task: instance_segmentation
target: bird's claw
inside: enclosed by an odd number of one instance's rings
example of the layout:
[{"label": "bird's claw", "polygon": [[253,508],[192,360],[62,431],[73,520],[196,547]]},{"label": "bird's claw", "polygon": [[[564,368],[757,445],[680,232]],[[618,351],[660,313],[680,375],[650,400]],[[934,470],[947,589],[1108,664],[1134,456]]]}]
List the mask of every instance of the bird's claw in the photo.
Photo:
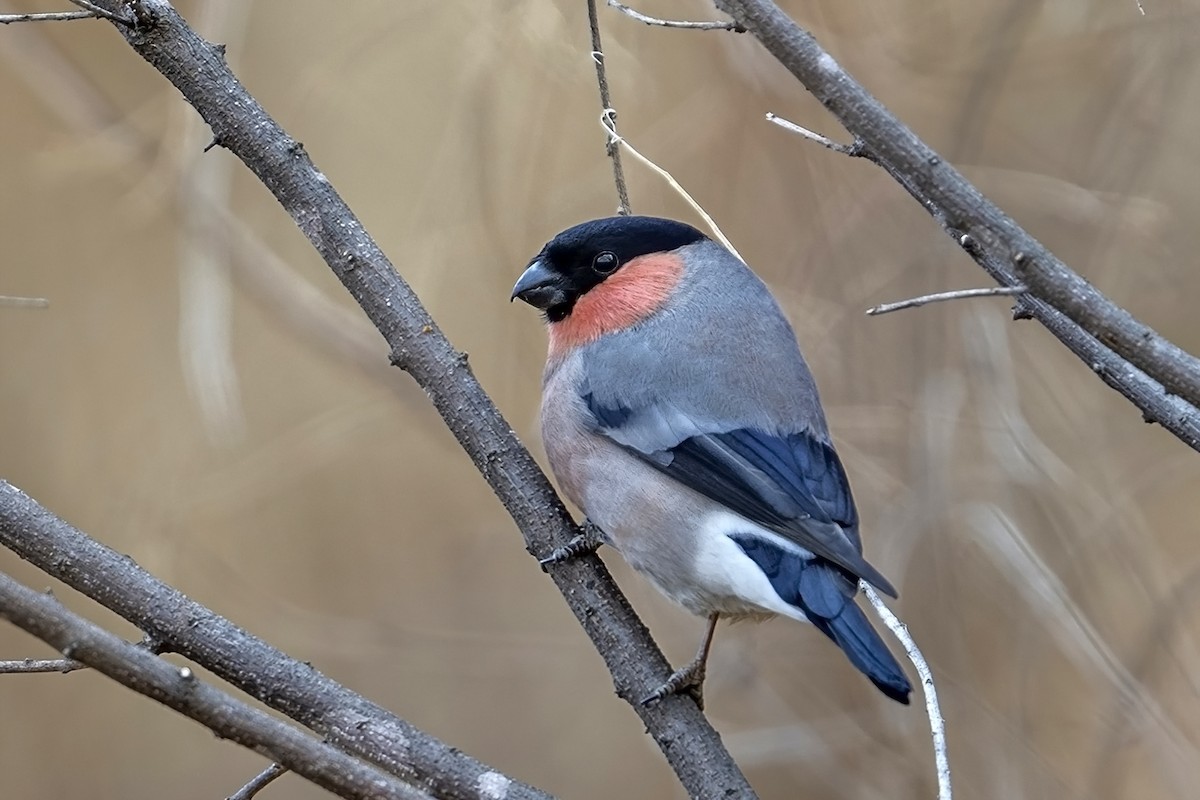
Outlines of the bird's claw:
[{"label": "bird's claw", "polygon": [[571,560],[587,554],[594,553],[599,547],[607,542],[607,537],[600,528],[589,520],[584,523],[582,531],[565,544],[556,548],[538,562],[543,567]]},{"label": "bird's claw", "polygon": [[687,693],[693,698],[700,709],[704,710],[703,685],[706,674],[706,667],[705,663],[697,659],[680,669],[675,671],[662,685],[641,701],[641,705],[648,706],[658,702],[671,695]]}]

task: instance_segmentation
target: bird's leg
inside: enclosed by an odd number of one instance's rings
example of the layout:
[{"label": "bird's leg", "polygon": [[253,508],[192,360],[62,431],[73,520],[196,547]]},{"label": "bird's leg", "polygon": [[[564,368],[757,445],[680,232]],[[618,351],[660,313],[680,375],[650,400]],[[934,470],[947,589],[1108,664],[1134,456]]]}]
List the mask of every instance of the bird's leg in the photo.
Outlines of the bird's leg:
[{"label": "bird's leg", "polygon": [[694,659],[684,667],[674,672],[663,685],[642,700],[642,705],[647,705],[661,700],[670,695],[685,691],[693,697],[700,708],[704,709],[703,692],[703,684],[706,674],[706,665],[719,617],[719,613],[712,613],[709,617],[705,633]]},{"label": "bird's leg", "polygon": [[586,554],[594,553],[602,545],[608,543],[608,537],[601,529],[589,520],[585,520],[582,530],[564,545],[556,548],[547,556],[539,560],[539,564],[545,566],[570,560]]}]

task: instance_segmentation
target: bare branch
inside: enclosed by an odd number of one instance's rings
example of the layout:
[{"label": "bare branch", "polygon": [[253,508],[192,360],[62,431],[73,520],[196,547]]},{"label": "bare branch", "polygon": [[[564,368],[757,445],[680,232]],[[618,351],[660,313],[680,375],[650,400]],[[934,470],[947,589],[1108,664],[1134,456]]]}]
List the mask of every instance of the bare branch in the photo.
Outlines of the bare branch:
[{"label": "bare branch", "polygon": [[81,661],[114,680],[169,707],[208,727],[217,735],[272,758],[316,784],[345,798],[389,797],[404,800],[426,800],[428,796],[369,763],[354,758],[323,741],[198,680],[190,668],[175,666],[143,648],[127,642],[68,610],[51,595],[38,593],[0,572],[0,616],[63,652],[67,657]]},{"label": "bare branch", "polygon": [[[592,47],[591,56],[595,66],[600,97],[603,114],[607,115],[612,131],[616,131],[616,112],[613,107],[607,77],[605,56],[603,51],[596,4],[596,0],[588,0],[588,12]],[[612,163],[614,180],[619,202],[618,213],[625,216],[632,212],[619,149],[615,141],[610,138],[606,143],[606,150]]]},{"label": "bare branch", "polygon": [[861,587],[880,618],[896,637],[903,647],[920,678],[931,729],[939,791],[937,800],[952,800],[951,776],[948,755],[944,719],[940,709],[932,673],[923,655],[905,625],[887,606],[879,595],[870,585],[862,583]]},{"label": "bare branch", "polygon": [[999,296],[1011,296],[1025,293],[1027,289],[1023,286],[1000,286],[947,291],[939,293],[929,294],[895,302],[877,305],[866,310],[866,314],[870,316],[880,315],[937,302],[941,302],[959,299]]},{"label": "bare branch", "polygon": [[851,145],[840,144],[824,136],[778,116],[772,112],[767,112],[765,116],[766,120],[834,151],[852,157],[861,157],[865,156],[861,143],[857,141]]},{"label": "bare branch", "polygon": [[45,298],[10,296],[0,295],[0,307],[39,308],[47,308],[50,302]]},{"label": "bare branch", "polygon": [[47,673],[66,673],[85,668],[86,665],[73,659],[38,659],[28,658],[26,659],[0,661],[0,674]]},{"label": "bare branch", "polygon": [[71,12],[50,12],[15,14],[0,14],[0,24],[8,24],[24,22],[57,21],[68,21],[82,19],[93,19],[102,18],[99,14],[89,11],[75,11]]},{"label": "bare branch", "polygon": [[607,5],[631,18],[649,25],[671,28],[697,30],[725,30],[740,33],[746,32],[737,23],[728,21],[699,21],[669,20],[651,17],[614,0],[607,0]]},{"label": "bare branch", "polygon": [[273,763],[243,786],[236,792],[228,797],[227,800],[250,800],[258,794],[265,787],[288,771],[287,768],[278,763]]},{"label": "bare branch", "polygon": [[[371,762],[403,780],[417,780],[434,795],[445,800],[482,800],[476,787],[480,777],[497,772],[431,736],[322,674],[309,664],[295,660],[154,577],[127,558],[92,539],[55,516],[12,485],[0,479],[0,544],[41,570],[105,606],[144,631],[161,652],[176,652],[264,703],[325,737],[335,747]],[[507,793],[508,800],[549,800],[549,795],[512,780]]]},{"label": "bare branch", "polygon": [[[232,75],[219,50],[196,35],[165,0],[133,0],[136,28],[117,28],[134,50],[168,78],[209,124],[217,141],[241,159],[276,197],[390,344],[392,362],[412,375],[425,390],[447,424],[520,527],[530,554],[544,554],[569,541],[578,530],[544,475],[472,374],[465,355],[454,350],[416,297],[328,181],[314,166],[300,143],[288,136]],[[753,792],[714,730],[690,698],[672,697],[648,709],[638,703],[670,674],[670,666],[597,557],[589,556],[551,566],[548,572],[610,669],[618,695],[631,705],[693,798],[753,797]],[[107,7],[117,7],[117,0],[102,0]]]},{"label": "bare branch", "polygon": [[1076,274],[980,193],[972,184],[906,127],[856,81],[812,37],[769,0],[716,0],[716,5],[744,27],[823,104],[864,147],[871,157],[929,211],[939,226],[963,246],[964,250],[1001,285],[1027,284],[1030,292],[1019,301],[1019,315],[1036,318],[1111,385],[1136,405],[1147,420],[1161,424],[1194,449],[1200,449],[1200,361],[1132,317]]}]

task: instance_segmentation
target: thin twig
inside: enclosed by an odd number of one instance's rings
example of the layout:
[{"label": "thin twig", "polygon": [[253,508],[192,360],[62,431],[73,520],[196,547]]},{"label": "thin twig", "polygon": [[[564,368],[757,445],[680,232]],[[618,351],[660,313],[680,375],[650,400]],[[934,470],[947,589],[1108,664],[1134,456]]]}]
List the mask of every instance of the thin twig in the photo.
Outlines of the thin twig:
[{"label": "thin twig", "polygon": [[0,674],[49,673],[67,673],[77,670],[86,668],[86,665],[73,659],[38,659],[29,658],[25,659],[0,661]]},{"label": "thin twig", "polygon": [[47,308],[50,302],[44,298],[0,295],[0,307],[41,308]]},{"label": "thin twig", "polygon": [[947,748],[944,719],[941,713],[932,673],[925,659],[905,625],[888,607],[872,587],[864,583],[860,586],[880,618],[900,642],[920,678],[931,730],[938,784],[938,800],[952,800],[951,776]]},{"label": "thin twig", "polygon": [[880,315],[933,303],[961,299],[997,296],[1011,296],[1025,293],[1027,289],[1023,286],[999,286],[991,287],[955,290],[924,295],[896,302],[880,304],[866,310],[866,314],[871,316]]},{"label": "thin twig", "polygon": [[733,21],[700,21],[670,20],[651,17],[614,0],[607,0],[608,6],[634,19],[649,25],[670,28],[697,30],[724,30],[742,33],[746,30]]},{"label": "thin twig", "polygon": [[57,21],[68,21],[82,19],[99,19],[101,15],[91,11],[76,11],[74,12],[49,12],[18,14],[0,14],[0,24],[8,24],[24,22]]},{"label": "thin twig", "polygon": [[778,116],[772,112],[767,112],[765,116],[766,120],[834,151],[852,157],[859,157],[865,155],[861,142],[857,141],[851,145],[841,144],[786,119]]},{"label": "thin twig", "polygon": [[104,18],[123,26],[130,27],[134,24],[133,20],[122,16],[114,12],[99,6],[87,0],[70,0],[71,3],[89,12],[95,16]]},{"label": "thin twig", "polygon": [[729,239],[722,232],[716,222],[704,209],[669,172],[641,153],[615,131],[615,122],[612,117],[610,108],[600,117],[600,123],[607,132],[612,143],[623,147],[640,162],[660,175],[693,209],[703,220],[718,241],[738,258],[744,261]]},{"label": "thin twig", "polygon": [[0,617],[140,694],[146,695],[206,726],[218,736],[267,755],[320,786],[343,797],[387,797],[402,800],[429,800],[427,795],[376,766],[353,757],[326,742],[197,679],[192,669],[173,665],[143,647],[128,642],[70,611],[51,595],[35,591],[0,572]]},{"label": "thin twig", "polygon": [[[603,51],[596,4],[596,0],[588,0],[588,13],[592,46],[591,56],[595,66],[602,109],[604,114],[611,118],[611,128],[615,135],[616,125],[616,113],[613,107],[606,72],[605,56]],[[619,203],[617,212],[621,215],[631,215],[631,207],[618,144],[610,137],[606,142],[607,153],[612,163],[614,179]]]},{"label": "thin twig", "polygon": [[287,768],[276,762],[271,764],[227,799],[228,800],[250,800],[260,791],[273,781],[287,772]]}]

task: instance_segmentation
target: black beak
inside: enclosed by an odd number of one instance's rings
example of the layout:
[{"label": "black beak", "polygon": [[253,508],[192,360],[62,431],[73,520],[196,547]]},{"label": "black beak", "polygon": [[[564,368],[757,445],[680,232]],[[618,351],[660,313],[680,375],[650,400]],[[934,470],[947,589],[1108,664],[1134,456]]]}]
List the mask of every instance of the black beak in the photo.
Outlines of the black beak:
[{"label": "black beak", "polygon": [[535,260],[525,271],[514,285],[510,300],[520,299],[536,308],[543,310],[566,303],[568,299],[562,276],[552,271],[540,260]]}]

